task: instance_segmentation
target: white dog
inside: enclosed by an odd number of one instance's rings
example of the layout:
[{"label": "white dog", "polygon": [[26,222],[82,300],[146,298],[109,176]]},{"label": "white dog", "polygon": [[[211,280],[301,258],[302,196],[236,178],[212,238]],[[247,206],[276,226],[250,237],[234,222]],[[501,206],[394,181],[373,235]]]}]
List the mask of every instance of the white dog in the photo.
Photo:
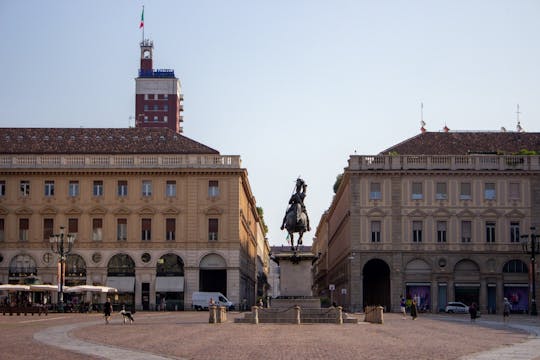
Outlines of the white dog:
[{"label": "white dog", "polygon": [[134,321],[134,320],[133,316],[131,312],[127,311],[123,308],[120,312],[120,313],[123,317],[123,324],[126,324],[127,321],[129,321],[131,325]]}]

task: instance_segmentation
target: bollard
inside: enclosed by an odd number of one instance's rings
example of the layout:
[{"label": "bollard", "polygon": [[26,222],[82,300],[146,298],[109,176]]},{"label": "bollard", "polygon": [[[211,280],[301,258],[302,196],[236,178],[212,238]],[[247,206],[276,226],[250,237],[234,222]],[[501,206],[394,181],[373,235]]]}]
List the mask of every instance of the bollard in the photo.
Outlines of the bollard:
[{"label": "bollard", "polygon": [[210,306],[209,307],[209,323],[213,324],[217,323],[217,317],[216,313],[217,307],[216,305],[212,305]]},{"label": "bollard", "polygon": [[339,306],[337,308],[337,313],[336,322],[337,324],[342,325],[343,323],[343,317],[342,308],[343,307]]},{"label": "bollard", "polygon": [[301,310],[300,306],[296,305],[295,304],[294,310],[295,308],[295,314],[296,324],[301,324]]},{"label": "bollard", "polygon": [[223,323],[227,321],[226,308],[225,306],[219,306],[217,310],[217,322],[219,323]]},{"label": "bollard", "polygon": [[256,324],[258,324],[259,323],[258,312],[259,309],[258,306],[252,306],[253,319],[253,323]]}]

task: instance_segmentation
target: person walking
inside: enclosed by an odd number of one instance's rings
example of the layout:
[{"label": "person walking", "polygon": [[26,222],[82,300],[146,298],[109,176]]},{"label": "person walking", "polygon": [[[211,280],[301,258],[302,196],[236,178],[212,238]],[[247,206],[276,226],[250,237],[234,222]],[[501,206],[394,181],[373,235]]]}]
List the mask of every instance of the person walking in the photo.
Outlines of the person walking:
[{"label": "person walking", "polygon": [[413,298],[411,306],[411,314],[412,320],[416,320],[418,315],[417,303],[415,299]]},{"label": "person walking", "polygon": [[110,298],[107,298],[107,300],[104,304],[104,309],[103,307],[105,322],[107,324],[109,324],[110,317],[111,317],[112,310],[112,306],[110,300]]},{"label": "person walking", "polygon": [[400,310],[402,314],[402,319],[406,320],[406,300],[401,294],[400,297]]},{"label": "person walking", "polygon": [[506,322],[511,310],[511,305],[507,298],[505,297],[504,296],[503,307],[503,321]]},{"label": "person walking", "polygon": [[477,317],[478,312],[476,303],[473,302],[469,308],[469,311],[471,322],[475,322],[475,321]]}]

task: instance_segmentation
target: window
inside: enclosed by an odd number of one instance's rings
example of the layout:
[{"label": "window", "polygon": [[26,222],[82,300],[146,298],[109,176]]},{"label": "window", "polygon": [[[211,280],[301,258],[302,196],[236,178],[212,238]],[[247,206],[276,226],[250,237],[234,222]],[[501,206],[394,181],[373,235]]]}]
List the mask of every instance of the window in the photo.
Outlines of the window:
[{"label": "window", "polygon": [[44,218],[43,221],[43,238],[45,241],[49,241],[50,237],[53,236],[54,232],[54,219],[50,218]]},{"label": "window", "polygon": [[209,181],[208,190],[208,196],[211,197],[215,197],[219,196],[219,182],[215,180],[211,180]]},{"label": "window", "polygon": [[152,182],[149,180],[143,180],[142,183],[142,196],[147,197],[151,196],[152,194]]},{"label": "window", "polygon": [[168,180],[166,183],[166,196],[169,197],[175,197],[176,195],[176,181],[172,180]]},{"label": "window", "polygon": [[27,180],[22,180],[20,183],[20,193],[22,197],[26,197],[30,195],[30,182]]},{"label": "window", "polygon": [[218,219],[213,218],[209,218],[211,219],[208,219],[208,237],[209,241],[217,241],[218,239]]},{"label": "window", "polygon": [[78,219],[76,218],[69,218],[68,221],[68,233],[72,234],[76,234],[79,232],[78,229]]},{"label": "window", "polygon": [[169,105],[165,104],[163,109],[164,111],[168,111],[168,106]]},{"label": "window", "polygon": [[154,122],[158,122],[158,116],[154,116],[153,119]]},{"label": "window", "polygon": [[421,182],[413,182],[412,185],[412,199],[414,200],[418,200],[423,199],[422,184]]},{"label": "window", "polygon": [[372,221],[371,224],[371,242],[380,242],[381,240],[381,221]]},{"label": "window", "polygon": [[447,183],[445,182],[437,182],[436,185],[436,200],[446,200],[447,198]]},{"label": "window", "polygon": [[148,116],[146,114],[144,117],[144,122],[148,122],[149,120]]},{"label": "window", "polygon": [[69,182],[68,189],[68,195],[71,197],[75,197],[79,196],[79,181],[74,180],[70,180]]},{"label": "window", "polygon": [[495,200],[496,196],[496,194],[495,183],[485,183],[484,194],[484,199],[487,200]]},{"label": "window", "polygon": [[103,232],[103,219],[99,218],[96,218],[92,219],[92,240],[95,241],[102,241],[103,237],[102,238]]},{"label": "window", "polygon": [[149,98],[149,94],[144,94],[144,100],[148,100]]},{"label": "window", "polygon": [[436,225],[437,227],[437,242],[441,243],[445,243],[447,240],[447,222],[445,221],[437,221]]},{"label": "window", "polygon": [[462,221],[461,224],[461,241],[465,243],[467,243],[471,242],[472,230],[472,222],[470,221]]},{"label": "window", "polygon": [[422,221],[413,221],[412,225],[413,235],[413,242],[419,243],[422,242],[422,229],[423,225]]},{"label": "window", "polygon": [[163,119],[163,123],[164,121],[165,123],[168,122],[168,116],[166,115],[164,115]]},{"label": "window", "polygon": [[145,112],[148,111],[148,104],[144,104],[144,110]]},{"label": "window", "polygon": [[520,198],[520,184],[515,182],[511,182],[510,184],[509,182],[509,198],[512,200],[519,200]]},{"label": "window", "polygon": [[98,197],[103,196],[104,190],[103,181],[99,180],[100,181],[94,181],[93,184],[93,196]]},{"label": "window", "polygon": [[29,237],[29,219],[27,218],[22,218],[20,219],[19,220],[19,241],[28,241]]},{"label": "window", "polygon": [[503,273],[525,273],[525,274],[529,272],[527,266],[523,261],[519,260],[511,260],[505,264],[503,268]]},{"label": "window", "polygon": [[377,182],[371,182],[370,185],[370,200],[381,200],[382,198],[381,188],[381,184]]},{"label": "window", "polygon": [[125,180],[119,180],[117,183],[117,195],[120,197],[126,197],[128,194],[128,182]]},{"label": "window", "polygon": [[126,241],[127,239],[127,219],[123,218],[119,218],[118,220],[117,218],[117,240],[120,241]]},{"label": "window", "polygon": [[520,242],[520,222],[514,221],[512,222],[510,222],[510,240],[513,244],[514,243]]},{"label": "window", "polygon": [[154,94],[154,100],[158,100],[159,96],[158,98],[158,94]]},{"label": "window", "polygon": [[167,218],[166,221],[166,235],[165,237],[167,241],[173,241],[175,240],[176,224],[176,219],[172,218]]},{"label": "window", "polygon": [[168,94],[164,94],[163,96],[164,100],[167,100],[168,98]]},{"label": "window", "polygon": [[153,107],[154,112],[155,111],[156,111],[160,110],[158,109],[158,105],[155,104]]},{"label": "window", "polygon": [[472,197],[471,187],[471,183],[465,182],[464,182],[460,184],[460,200],[470,200]]},{"label": "window", "polygon": [[2,197],[6,195],[6,182],[4,180],[0,180],[0,196]]},{"label": "window", "polygon": [[0,218],[0,242],[6,241],[5,240],[5,222],[4,218]]},{"label": "window", "polygon": [[152,240],[151,239],[151,219],[146,218],[142,218],[144,219],[141,219],[141,240],[146,241]]},{"label": "window", "polygon": [[54,196],[54,181],[52,180],[47,180],[45,181],[44,190],[44,195],[48,197]]},{"label": "window", "polygon": [[494,243],[495,241],[495,237],[496,223],[491,221],[489,221],[485,223],[486,235],[486,242],[490,243]]}]

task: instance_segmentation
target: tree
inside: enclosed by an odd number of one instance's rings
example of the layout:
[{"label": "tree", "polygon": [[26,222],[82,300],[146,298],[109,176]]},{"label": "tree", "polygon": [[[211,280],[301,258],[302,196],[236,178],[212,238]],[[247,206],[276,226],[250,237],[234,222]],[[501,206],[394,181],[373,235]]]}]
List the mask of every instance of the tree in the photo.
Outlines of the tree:
[{"label": "tree", "polygon": [[263,235],[264,233],[265,237],[268,232],[268,228],[264,220],[264,212],[262,207],[257,206],[256,208],[260,219],[261,219],[261,222],[263,230]]},{"label": "tree", "polygon": [[336,180],[333,186],[334,193],[336,194],[342,181],[343,175],[343,173],[336,175]]}]

